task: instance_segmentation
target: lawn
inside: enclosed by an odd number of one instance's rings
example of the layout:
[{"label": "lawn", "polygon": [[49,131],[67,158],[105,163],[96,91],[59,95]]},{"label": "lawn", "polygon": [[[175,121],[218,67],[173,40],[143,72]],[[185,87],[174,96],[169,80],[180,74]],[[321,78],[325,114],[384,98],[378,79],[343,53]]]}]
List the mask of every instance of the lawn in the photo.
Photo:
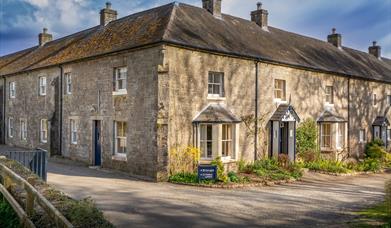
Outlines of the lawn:
[{"label": "lawn", "polygon": [[384,202],[377,205],[367,209],[361,211],[356,213],[359,217],[359,218],[354,221],[355,222],[350,223],[351,227],[357,227],[361,228],[372,227],[379,227],[390,228],[391,226],[391,213],[387,212],[387,207],[385,202]]}]

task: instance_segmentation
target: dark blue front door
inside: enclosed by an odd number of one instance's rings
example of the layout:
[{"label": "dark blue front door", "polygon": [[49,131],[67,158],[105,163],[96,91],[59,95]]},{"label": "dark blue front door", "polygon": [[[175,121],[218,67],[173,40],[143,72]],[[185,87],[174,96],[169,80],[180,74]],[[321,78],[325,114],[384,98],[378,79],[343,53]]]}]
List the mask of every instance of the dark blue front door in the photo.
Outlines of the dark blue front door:
[{"label": "dark blue front door", "polygon": [[94,160],[94,165],[97,166],[101,166],[101,125],[99,120],[95,120],[94,123],[94,155],[95,153]]}]

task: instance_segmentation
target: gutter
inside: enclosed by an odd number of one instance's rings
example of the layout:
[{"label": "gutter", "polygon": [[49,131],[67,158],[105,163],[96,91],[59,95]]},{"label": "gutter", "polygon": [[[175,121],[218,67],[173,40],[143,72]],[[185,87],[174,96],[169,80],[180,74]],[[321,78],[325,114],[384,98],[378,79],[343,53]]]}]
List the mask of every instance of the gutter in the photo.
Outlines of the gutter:
[{"label": "gutter", "polygon": [[255,78],[255,122],[254,145],[254,161],[258,160],[258,131],[259,125],[258,121],[259,117],[259,109],[258,105],[259,97],[259,60],[256,60],[255,63],[255,71],[256,69]]},{"label": "gutter", "polygon": [[59,155],[62,155],[62,147],[63,123],[63,80],[64,70],[62,65],[59,65],[60,70],[59,85],[59,123]]}]

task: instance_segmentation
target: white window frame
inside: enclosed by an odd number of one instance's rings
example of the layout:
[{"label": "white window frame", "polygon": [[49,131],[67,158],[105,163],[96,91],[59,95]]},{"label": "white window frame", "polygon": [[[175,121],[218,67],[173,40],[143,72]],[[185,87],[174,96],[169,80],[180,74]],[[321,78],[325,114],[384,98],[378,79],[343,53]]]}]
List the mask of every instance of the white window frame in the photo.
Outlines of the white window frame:
[{"label": "white window frame", "polygon": [[[332,148],[332,124],[330,123],[321,123],[320,136],[320,141],[321,149],[326,150],[327,150]],[[326,125],[329,127],[329,134],[325,135],[323,131]],[[330,142],[326,147],[324,138],[327,137],[328,137]]]},{"label": "white window frame", "polygon": [[28,132],[27,127],[28,127],[27,124],[27,119],[20,119],[20,137],[22,141],[27,141],[27,130]]},{"label": "white window frame", "polygon": [[40,142],[43,143],[47,143],[48,137],[48,120],[46,119],[41,119],[40,122]]},{"label": "white window frame", "polygon": [[[114,121],[114,152],[115,156],[121,156],[126,157],[127,153],[127,135],[128,123],[124,121]],[[125,145],[125,152],[119,152],[118,149],[118,142],[119,140],[123,140],[123,142]],[[122,126],[122,131],[123,135],[121,136],[118,135],[118,124],[121,124]],[[124,126],[125,124],[126,128],[124,130]]]},{"label": "white window frame", "polygon": [[[213,124],[200,124],[199,128],[200,132],[200,144],[199,146],[201,150],[201,159],[206,160],[212,160],[213,158]],[[209,143],[211,143],[211,152],[210,157],[207,152],[208,144]],[[207,132],[209,126],[211,130],[211,137],[209,140]],[[206,137],[203,137],[204,136]]]},{"label": "white window frame", "polygon": [[[223,98],[225,97],[224,78],[224,72],[216,72],[210,71],[208,74],[208,88],[207,86],[208,93],[208,97],[213,98]],[[218,78],[218,80],[215,79]]]},{"label": "white window frame", "polygon": [[[345,123],[337,123],[336,126],[336,148],[339,149],[343,149],[345,147],[346,129]],[[343,128],[343,132],[341,132],[341,128]]]},{"label": "white window frame", "polygon": [[39,76],[39,95],[42,96],[46,96],[47,92],[47,78],[45,76],[41,76],[40,78]]},{"label": "white window frame", "polygon": [[78,123],[76,119],[70,119],[70,140],[71,144],[76,145],[77,145],[78,141]]},{"label": "white window frame", "polygon": [[365,143],[367,141],[366,138],[366,133],[365,129],[360,129],[359,132],[359,143]]},{"label": "white window frame", "polygon": [[9,117],[8,120],[8,136],[9,138],[13,138],[14,136],[14,129],[15,131],[14,126],[14,119],[13,117]]},{"label": "white window frame", "polygon": [[64,74],[65,76],[65,93],[68,95],[72,94],[72,77],[71,73],[70,74],[69,72]]},{"label": "white window frame", "polygon": [[[278,79],[274,79],[274,99],[280,101],[286,101],[286,80]],[[281,97],[280,97],[276,94],[279,92],[281,93]],[[280,86],[281,84],[282,88],[278,87],[279,84]]]},{"label": "white window frame", "polygon": [[[117,67],[119,68],[114,68],[114,82],[113,95],[120,95],[127,94],[127,84],[128,72],[127,67]],[[122,82],[122,86],[120,89],[120,82]]]},{"label": "white window frame", "polygon": [[[222,124],[222,132],[221,136],[222,150],[222,157],[235,158],[234,139],[234,125],[232,124]],[[228,147],[228,149],[230,145],[230,151],[228,150],[227,154],[224,154],[225,150],[224,152],[225,147]],[[224,132],[224,128],[228,128],[228,131]],[[228,137],[226,137],[227,135],[224,135],[224,133],[227,133]],[[230,137],[229,139],[229,135]]]},{"label": "white window frame", "polygon": [[9,85],[9,98],[16,98],[16,82],[12,81],[14,82],[10,82]]},{"label": "white window frame", "polygon": [[[334,86],[326,86],[325,90],[325,94],[326,104],[334,104]],[[328,90],[330,89],[331,91]]]}]

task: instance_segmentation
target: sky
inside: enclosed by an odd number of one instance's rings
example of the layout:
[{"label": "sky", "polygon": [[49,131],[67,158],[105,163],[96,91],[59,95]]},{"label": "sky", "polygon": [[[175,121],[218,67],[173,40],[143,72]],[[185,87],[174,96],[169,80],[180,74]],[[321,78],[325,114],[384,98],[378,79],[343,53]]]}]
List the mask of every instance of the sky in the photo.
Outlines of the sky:
[{"label": "sky", "polygon": [[[382,48],[382,56],[391,58],[391,0],[262,0],[263,8],[269,10],[269,25],[292,32],[324,40],[334,26],[342,36],[343,45],[367,52],[369,46],[376,40]],[[56,39],[95,26],[99,24],[99,10],[105,6],[106,0],[0,0],[0,56],[28,48],[38,44],[38,35],[45,26]],[[137,12],[169,3],[174,0],[111,0],[112,8],[118,11],[119,17],[123,17]],[[250,12],[256,8],[256,3],[260,0],[222,0],[222,12],[250,20]],[[181,2],[201,7],[201,0],[181,0]]]}]

